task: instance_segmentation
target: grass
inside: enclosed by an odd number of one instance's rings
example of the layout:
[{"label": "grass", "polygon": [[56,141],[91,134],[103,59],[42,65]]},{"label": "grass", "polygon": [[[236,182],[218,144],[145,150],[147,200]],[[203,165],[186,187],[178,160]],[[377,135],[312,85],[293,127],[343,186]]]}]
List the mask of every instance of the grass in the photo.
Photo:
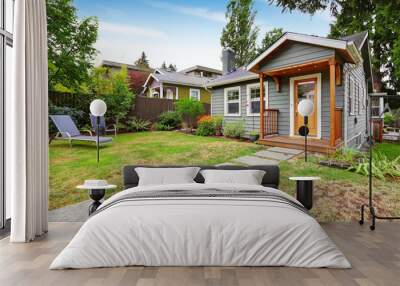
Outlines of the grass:
[{"label": "grass", "polygon": [[400,144],[388,143],[380,143],[375,146],[374,151],[379,152],[385,155],[389,160],[393,160],[400,156]]},{"label": "grass", "polygon": [[87,193],[76,189],[76,185],[81,184],[86,179],[106,179],[110,183],[116,184],[118,188],[113,192],[121,191],[122,187],[122,181],[121,170],[123,166],[128,164],[169,165],[208,165],[212,165],[226,162],[238,157],[254,153],[263,147],[251,143],[229,140],[222,138],[202,137],[174,132],[143,132],[118,135],[111,144],[103,145],[100,150],[100,163],[98,168],[96,161],[96,146],[92,143],[83,143],[74,142],[71,149],[66,141],[53,141],[50,146],[50,180],[49,209],[53,209],[88,199]]},{"label": "grass", "polygon": [[[172,165],[210,165],[227,162],[237,157],[252,154],[264,147],[253,144],[220,138],[203,137],[188,135],[177,132],[142,132],[144,133],[122,134],[117,136],[112,144],[102,146],[100,156],[100,166],[96,168],[96,149],[94,144],[86,143],[75,143],[71,149],[67,142],[57,141],[50,144],[50,210],[88,199],[87,192],[75,190],[75,186],[90,178],[101,178],[119,186],[114,192],[120,191],[122,187],[121,167],[127,164]],[[280,189],[294,196],[295,182],[289,180],[289,176],[318,176],[322,179],[316,183],[314,190],[314,206],[311,213],[319,221],[353,221],[359,219],[359,206],[368,201],[368,177],[345,170],[325,167],[318,164],[320,157],[312,156],[307,164],[300,157],[280,163],[281,172]],[[377,207],[377,212],[383,216],[393,215],[400,216],[400,190],[398,182],[388,179],[383,181],[374,178],[374,203]],[[387,156],[397,157],[400,151],[400,145],[382,143],[374,147]]]},{"label": "grass", "polygon": [[[310,213],[320,221],[350,221],[359,220],[359,208],[361,204],[368,202],[368,177],[344,170],[322,166],[318,164],[319,157],[312,156],[307,164],[301,159],[296,159],[280,163],[281,171],[281,180],[280,189],[294,196],[295,182],[289,181],[287,177],[294,176],[319,176],[322,180],[315,182],[314,195],[314,206]],[[377,207],[378,214],[384,216],[392,215],[400,216],[400,190],[398,181],[388,179],[384,181],[373,179],[374,203]]]}]

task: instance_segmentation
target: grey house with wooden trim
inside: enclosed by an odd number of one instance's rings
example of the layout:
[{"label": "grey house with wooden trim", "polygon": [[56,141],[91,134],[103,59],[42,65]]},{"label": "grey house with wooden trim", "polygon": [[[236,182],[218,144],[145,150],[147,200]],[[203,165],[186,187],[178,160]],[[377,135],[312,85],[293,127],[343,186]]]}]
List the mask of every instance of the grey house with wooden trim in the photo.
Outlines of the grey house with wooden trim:
[{"label": "grey house with wooden trim", "polygon": [[220,115],[224,117],[225,124],[241,120],[245,122],[247,134],[253,130],[259,130],[260,137],[259,142],[265,145],[295,148],[303,148],[304,140],[298,135],[298,129],[303,123],[304,118],[297,112],[297,104],[303,99],[308,98],[314,102],[314,112],[309,116],[310,150],[327,153],[343,146],[358,147],[367,139],[367,93],[372,90],[370,58],[367,33],[363,32],[341,39],[333,39],[294,33],[286,33],[251,63],[234,71],[232,63],[234,56],[230,49],[223,51],[223,75],[207,83],[207,88],[212,89],[211,108],[212,115]]}]

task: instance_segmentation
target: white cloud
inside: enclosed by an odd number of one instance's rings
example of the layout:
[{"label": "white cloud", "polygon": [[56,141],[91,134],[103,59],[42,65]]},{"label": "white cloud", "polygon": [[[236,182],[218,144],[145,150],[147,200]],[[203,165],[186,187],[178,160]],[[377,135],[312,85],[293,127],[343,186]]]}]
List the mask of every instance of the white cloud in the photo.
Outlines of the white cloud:
[{"label": "white cloud", "polygon": [[115,23],[101,21],[99,24],[100,28],[100,32],[106,32],[111,33],[115,35],[126,36],[135,36],[155,38],[167,38],[167,34],[165,32],[151,28],[138,26],[130,25]]},{"label": "white cloud", "polygon": [[197,17],[206,19],[218,22],[226,22],[225,16],[225,12],[216,11],[212,11],[206,8],[198,7],[193,7],[187,6],[177,5],[162,1],[146,1],[145,3],[153,7],[158,8],[164,9],[169,11]]}]

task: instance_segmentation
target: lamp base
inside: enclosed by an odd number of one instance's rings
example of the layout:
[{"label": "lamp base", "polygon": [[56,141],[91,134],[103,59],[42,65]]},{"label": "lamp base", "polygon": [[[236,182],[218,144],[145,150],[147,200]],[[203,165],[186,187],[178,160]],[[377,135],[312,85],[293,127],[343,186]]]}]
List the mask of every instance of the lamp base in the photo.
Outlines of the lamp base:
[{"label": "lamp base", "polygon": [[360,209],[361,219],[359,220],[359,224],[362,225],[364,224],[364,216],[365,208],[368,208],[370,213],[371,218],[371,222],[370,229],[371,231],[375,230],[376,222],[377,219],[384,220],[396,220],[400,219],[400,217],[384,217],[377,215],[375,211],[375,207],[371,205],[367,204],[362,204]]}]

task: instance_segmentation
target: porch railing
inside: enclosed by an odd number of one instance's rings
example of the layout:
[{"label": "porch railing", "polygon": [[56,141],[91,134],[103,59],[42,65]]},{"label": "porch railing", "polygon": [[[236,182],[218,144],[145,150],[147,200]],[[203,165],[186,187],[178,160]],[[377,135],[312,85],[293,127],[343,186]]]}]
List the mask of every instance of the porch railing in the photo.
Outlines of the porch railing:
[{"label": "porch railing", "polygon": [[263,132],[265,136],[270,135],[278,134],[278,118],[279,110],[277,109],[265,109],[264,112],[264,132]]},{"label": "porch railing", "polygon": [[337,143],[338,140],[342,139],[342,132],[343,112],[342,108],[335,108],[335,142]]}]

